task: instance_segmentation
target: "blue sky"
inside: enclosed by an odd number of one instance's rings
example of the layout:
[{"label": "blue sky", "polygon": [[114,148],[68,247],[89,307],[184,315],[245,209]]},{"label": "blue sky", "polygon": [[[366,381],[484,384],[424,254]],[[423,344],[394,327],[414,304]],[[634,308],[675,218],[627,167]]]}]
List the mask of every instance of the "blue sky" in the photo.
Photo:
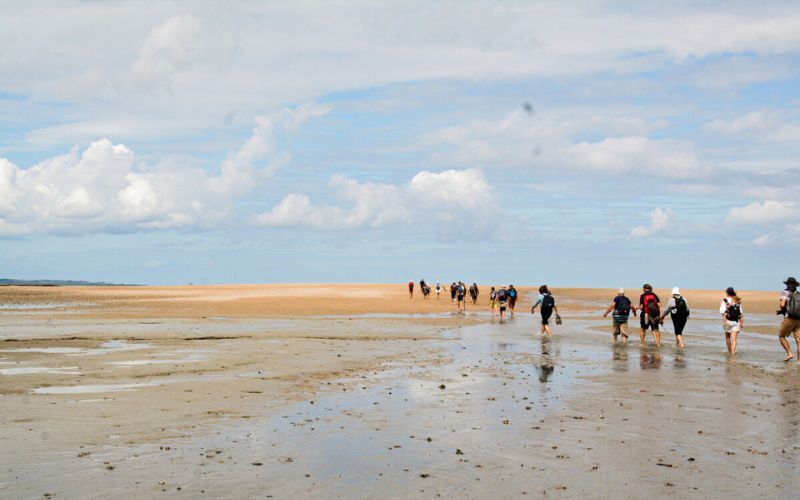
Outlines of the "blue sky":
[{"label": "blue sky", "polygon": [[419,279],[618,287],[651,282],[658,286],[776,288],[788,274],[800,274],[792,252],[800,242],[797,193],[800,165],[800,13],[791,2],[671,2],[418,2],[297,2],[289,4],[241,2],[64,2],[8,2],[0,27],[0,277],[98,280],[148,284],[295,282],[396,282]]}]

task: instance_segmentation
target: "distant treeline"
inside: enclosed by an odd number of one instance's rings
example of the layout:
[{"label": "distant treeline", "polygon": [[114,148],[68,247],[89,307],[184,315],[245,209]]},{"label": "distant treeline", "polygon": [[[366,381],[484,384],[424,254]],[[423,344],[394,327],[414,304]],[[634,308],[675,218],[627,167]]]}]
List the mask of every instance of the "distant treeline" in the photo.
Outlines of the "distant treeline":
[{"label": "distant treeline", "polygon": [[31,280],[9,279],[0,279],[0,286],[83,286],[138,286],[131,284],[123,284],[100,282],[79,281],[67,280]]}]

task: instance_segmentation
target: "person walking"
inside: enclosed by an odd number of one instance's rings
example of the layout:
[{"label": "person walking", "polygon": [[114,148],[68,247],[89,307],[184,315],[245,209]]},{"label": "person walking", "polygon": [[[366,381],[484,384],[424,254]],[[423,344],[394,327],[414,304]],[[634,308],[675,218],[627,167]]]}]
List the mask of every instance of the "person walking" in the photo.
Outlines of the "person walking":
[{"label": "person walking", "polygon": [[653,332],[654,340],[656,346],[660,346],[660,335],[659,326],[661,322],[661,305],[660,300],[657,295],[653,292],[653,287],[649,284],[643,284],[643,292],[640,296],[639,302],[640,318],[640,345],[645,345],[645,340],[646,332],[648,328]]},{"label": "person walking", "polygon": [[408,282],[409,297],[413,299],[414,284],[413,280],[412,280]]},{"label": "person walking", "polygon": [[513,318],[515,310],[515,306],[518,295],[518,293],[513,284],[510,284],[508,291],[508,306],[511,318],[512,316]]},{"label": "person walking", "polygon": [[455,302],[456,292],[457,286],[455,282],[453,282],[450,288],[451,304]]},{"label": "person walking", "polygon": [[540,307],[541,323],[540,334],[545,334],[548,336],[552,335],[549,323],[549,320],[554,311],[558,321],[559,315],[555,300],[548,288],[546,284],[539,287],[539,294],[531,309],[531,313],[533,314],[538,306]]},{"label": "person walking", "polygon": [[442,288],[440,283],[438,282],[436,282],[435,288],[437,301],[439,299]]},{"label": "person walking", "polygon": [[501,323],[504,319],[504,318],[508,303],[508,295],[506,287],[503,284],[497,292],[497,300]]},{"label": "person walking", "polygon": [[473,304],[476,304],[479,294],[479,289],[477,284],[473,282],[473,283],[469,288],[469,294],[471,298]]},{"label": "person walking", "polygon": [[492,314],[493,316],[497,307],[497,295],[498,293],[494,286],[492,286],[490,292],[490,306]]},{"label": "person walking", "polygon": [[465,284],[459,281],[456,290],[456,294],[458,305],[458,311],[460,312],[465,311],[465,307],[466,303],[465,298],[467,292]]},{"label": "person walking", "polygon": [[787,362],[794,358],[787,338],[790,334],[793,335],[797,346],[797,359],[800,363],[800,292],[797,292],[798,282],[794,277],[790,277],[784,282],[786,288],[779,298],[779,310],[776,312],[784,316],[779,332],[779,340],[786,353],[786,357],[783,361]]},{"label": "person walking", "polygon": [[620,288],[617,295],[602,316],[607,317],[609,313],[613,311],[612,318],[612,330],[614,342],[617,342],[620,335],[622,336],[622,341],[626,343],[629,336],[629,327],[628,322],[632,307],[632,302],[627,296],[626,298],[624,289]]},{"label": "person walking", "polygon": [[688,305],[684,297],[682,296],[678,287],[674,287],[671,293],[672,295],[661,317],[662,323],[664,318],[669,314],[672,320],[677,347],[682,349],[686,346],[683,341],[683,331],[687,322],[690,312]]},{"label": "person walking", "polygon": [[737,341],[738,335],[743,328],[744,324],[744,315],[741,298],[736,293],[733,287],[726,288],[726,296],[721,302],[719,311],[722,317],[723,328],[726,338],[726,343],[729,354],[736,355]]}]

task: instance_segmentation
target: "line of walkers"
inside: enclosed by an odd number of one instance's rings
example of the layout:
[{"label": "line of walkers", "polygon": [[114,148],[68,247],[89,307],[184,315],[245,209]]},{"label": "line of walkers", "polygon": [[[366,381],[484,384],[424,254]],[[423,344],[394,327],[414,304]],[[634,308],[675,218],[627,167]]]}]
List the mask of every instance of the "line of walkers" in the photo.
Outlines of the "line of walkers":
[{"label": "line of walkers", "polygon": [[[627,341],[629,334],[628,322],[631,312],[635,318],[639,310],[640,326],[640,342],[644,346],[647,330],[651,330],[656,347],[661,344],[660,325],[664,325],[664,319],[669,315],[672,321],[677,347],[684,348],[683,331],[691,312],[686,299],[682,296],[678,287],[673,288],[667,305],[662,309],[661,302],[650,284],[644,284],[637,308],[625,294],[624,289],[620,288],[617,295],[605,311],[603,317],[612,312],[612,331],[615,343],[621,335],[623,343]],[[795,358],[791,351],[791,347],[787,339],[789,335],[794,336],[797,348],[797,358],[800,362],[800,293],[797,289],[799,283],[793,276],[783,282],[786,287],[779,298],[779,308],[775,313],[784,317],[779,330],[779,340],[786,353],[785,362]],[[725,292],[725,297],[721,300],[719,308],[728,354],[736,354],[738,335],[744,327],[744,312],[742,301],[733,287],[728,287]]]}]

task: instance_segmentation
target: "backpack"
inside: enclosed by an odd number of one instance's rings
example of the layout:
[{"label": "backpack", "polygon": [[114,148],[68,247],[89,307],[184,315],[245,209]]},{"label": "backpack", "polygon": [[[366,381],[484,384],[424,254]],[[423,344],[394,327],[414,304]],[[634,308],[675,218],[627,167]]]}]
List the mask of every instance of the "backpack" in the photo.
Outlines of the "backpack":
[{"label": "backpack", "polygon": [[631,306],[631,302],[629,298],[623,295],[618,302],[618,306],[616,310],[616,314],[620,316],[629,316]]},{"label": "backpack", "polygon": [[517,295],[517,293],[515,289],[510,289],[508,292],[509,296],[511,299],[515,299]]},{"label": "backpack", "polygon": [[496,300],[497,298],[497,291],[491,291],[490,295],[490,299],[492,300]]},{"label": "backpack", "polygon": [[555,300],[553,296],[549,294],[545,294],[543,298],[541,306],[543,310],[544,308],[551,309],[555,306]]},{"label": "backpack", "polygon": [[788,317],[794,319],[800,319],[800,301],[798,296],[800,292],[795,291],[790,293],[788,300],[786,304],[786,312]]},{"label": "backpack", "polygon": [[465,290],[463,285],[459,285],[457,288],[457,292],[459,295],[463,295],[465,294]]},{"label": "backpack", "polygon": [[652,318],[659,318],[660,312],[656,298],[655,294],[649,293],[644,295],[644,302],[645,310],[648,316]]},{"label": "backpack", "polygon": [[735,322],[739,321],[741,317],[741,309],[739,304],[726,300],[727,303],[725,316],[728,321]]},{"label": "backpack", "polygon": [[507,291],[504,289],[502,289],[497,292],[497,299],[500,301],[505,301],[507,298]]},{"label": "backpack", "polygon": [[690,313],[686,302],[682,296],[675,299],[675,304],[674,308],[675,312],[673,314],[681,318],[685,318],[689,317]]}]

